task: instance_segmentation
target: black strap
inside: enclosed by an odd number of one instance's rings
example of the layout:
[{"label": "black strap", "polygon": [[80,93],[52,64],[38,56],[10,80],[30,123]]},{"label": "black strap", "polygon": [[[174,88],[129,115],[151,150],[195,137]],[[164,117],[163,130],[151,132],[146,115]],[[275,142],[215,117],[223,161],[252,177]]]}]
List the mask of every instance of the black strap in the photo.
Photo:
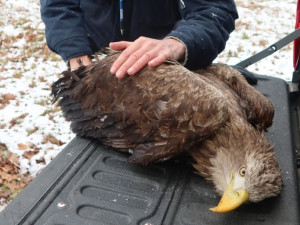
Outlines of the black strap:
[{"label": "black strap", "polygon": [[239,63],[235,65],[238,66],[245,68],[255,63],[268,56],[272,54],[278,50],[285,46],[296,39],[300,37],[300,28],[297,29],[280,40],[273,44],[267,48],[256,54],[240,62],[241,63]]}]

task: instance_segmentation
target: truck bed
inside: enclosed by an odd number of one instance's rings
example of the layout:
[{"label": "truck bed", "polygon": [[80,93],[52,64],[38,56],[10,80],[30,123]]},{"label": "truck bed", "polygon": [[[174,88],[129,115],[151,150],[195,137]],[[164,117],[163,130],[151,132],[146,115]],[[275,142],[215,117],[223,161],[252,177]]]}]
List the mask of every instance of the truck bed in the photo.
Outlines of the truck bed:
[{"label": "truck bed", "polygon": [[275,147],[275,151],[282,173],[284,188],[282,194],[275,198],[271,198],[255,204],[247,204],[230,213],[218,214],[211,212],[209,208],[217,205],[220,198],[215,192],[212,185],[196,174],[188,162],[178,159],[151,165],[147,167],[132,165],[127,162],[128,155],[105,147],[95,141],[76,137],[0,214],[0,224],[7,225],[23,224],[58,225],[100,225],[104,224],[119,225],[133,224],[150,225],[168,224],[173,225],[207,225],[214,224],[231,225],[235,224],[256,225],[293,225],[300,224],[298,179],[296,163],[296,149],[299,149],[299,116],[300,100],[299,93],[289,93],[288,84],[283,80],[273,77],[258,75],[259,81],[255,87],[270,99],[275,108],[275,115],[274,122],[268,133],[268,137]]}]

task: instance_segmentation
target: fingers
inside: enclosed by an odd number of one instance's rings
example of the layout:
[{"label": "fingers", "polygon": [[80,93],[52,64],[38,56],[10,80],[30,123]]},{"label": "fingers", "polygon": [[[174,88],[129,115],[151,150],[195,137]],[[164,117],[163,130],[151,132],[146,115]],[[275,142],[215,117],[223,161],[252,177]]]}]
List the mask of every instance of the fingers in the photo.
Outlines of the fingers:
[{"label": "fingers", "polygon": [[163,53],[159,55],[150,61],[148,63],[149,66],[152,67],[156,67],[158,66],[167,60],[168,60],[168,55]]},{"label": "fingers", "polygon": [[135,74],[148,64],[148,62],[157,57],[158,53],[156,49],[158,44],[157,43],[158,40],[153,39],[149,38],[141,37],[136,40],[136,41],[131,43],[121,54],[112,66],[110,71],[111,73],[116,75],[116,77],[121,78],[125,76],[126,74],[130,75],[134,75]]},{"label": "fingers", "polygon": [[[125,76],[131,66],[137,62],[142,56],[144,52],[144,50],[139,50],[141,46],[140,39],[142,38],[138,38],[135,42],[131,42],[121,54],[118,58],[113,64],[110,71],[111,73],[116,75],[119,79]],[[118,44],[119,43],[124,46],[126,44],[119,42],[117,42],[113,44]],[[131,75],[134,69],[132,69],[128,72],[131,73]]]},{"label": "fingers", "polygon": [[[161,64],[168,59],[179,59],[180,55],[185,53],[185,46],[179,46],[182,48],[178,48],[178,44],[183,45],[181,42],[174,40],[167,39],[163,40],[159,40],[143,37],[139,37],[136,41],[132,42],[119,42],[111,43],[109,47],[114,47],[114,50],[124,50],[113,64],[111,68],[110,72],[120,78],[124,77],[126,74],[133,75],[140,71],[144,66],[148,65],[151,67],[155,67]],[[182,53],[178,54],[178,49],[182,49]]]},{"label": "fingers", "polygon": [[[125,49],[120,55],[117,59],[113,64],[110,71],[111,73],[116,75],[118,78],[122,78],[127,72],[127,71],[132,63],[133,63],[134,59],[138,58],[137,54],[134,55],[130,53],[127,53],[130,51],[127,49]],[[127,59],[129,61],[126,63]]]},{"label": "fingers", "polygon": [[131,55],[128,59],[124,64],[125,69],[126,68],[128,67],[127,73],[130,75],[133,75],[139,71],[145,66],[146,66],[149,61],[153,58],[153,53],[149,52],[147,52],[144,54],[142,54],[138,52],[138,53]]},{"label": "fingers", "polygon": [[155,56],[155,52],[151,51],[144,53],[144,51],[142,50],[138,50],[131,54],[125,53],[120,55],[118,59],[117,59],[112,67],[112,71],[113,70],[115,65],[118,69],[119,68],[116,72],[116,76],[119,78],[123,78],[126,73],[129,75],[133,75],[135,74],[148,64],[148,62],[154,58]]},{"label": "fingers", "polygon": [[132,42],[125,41],[121,41],[119,42],[111,42],[109,45],[110,48],[116,51],[121,51],[127,48]]}]

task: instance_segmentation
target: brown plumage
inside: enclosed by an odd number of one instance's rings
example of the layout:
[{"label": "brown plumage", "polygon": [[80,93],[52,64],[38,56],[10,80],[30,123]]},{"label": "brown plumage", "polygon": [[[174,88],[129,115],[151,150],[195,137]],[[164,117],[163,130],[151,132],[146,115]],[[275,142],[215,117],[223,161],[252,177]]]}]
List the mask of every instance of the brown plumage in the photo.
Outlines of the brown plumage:
[{"label": "brown plumage", "polygon": [[[136,76],[127,76],[120,80],[108,72],[111,66],[119,54],[115,53],[96,63],[73,72],[64,72],[63,77],[53,84],[52,93],[55,101],[60,98],[59,103],[67,120],[71,121],[71,129],[80,136],[96,138],[105,145],[113,147],[122,151],[128,151],[133,154],[129,157],[129,162],[144,164],[166,160],[180,154],[190,155],[194,161],[194,167],[200,175],[213,182],[219,194],[223,194],[230,183],[234,190],[245,190],[250,196],[245,200],[256,202],[265,198],[278,195],[283,187],[279,169],[272,147],[266,138],[265,131],[272,123],[274,111],[272,104],[260,93],[248,84],[241,74],[233,68],[223,65],[215,65],[202,70],[192,72],[175,63],[165,63],[156,68],[145,67]],[[234,206],[231,210],[239,206]]]}]

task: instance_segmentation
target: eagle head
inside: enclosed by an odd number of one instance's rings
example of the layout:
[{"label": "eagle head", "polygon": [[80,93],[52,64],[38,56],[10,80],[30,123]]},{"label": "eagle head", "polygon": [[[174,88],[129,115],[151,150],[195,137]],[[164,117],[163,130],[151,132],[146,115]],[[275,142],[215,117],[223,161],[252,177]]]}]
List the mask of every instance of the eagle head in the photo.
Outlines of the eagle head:
[{"label": "eagle head", "polygon": [[214,183],[216,190],[222,197],[217,207],[211,208],[211,210],[215,212],[227,212],[235,209],[245,202],[258,202],[266,198],[277,196],[281,192],[283,185],[281,174],[274,152],[273,148],[267,140],[263,133],[255,142],[249,143],[243,146],[238,145],[238,149],[233,146],[228,149],[219,149],[214,157],[210,159],[211,165],[212,165],[209,170],[211,175],[210,180]]},{"label": "eagle head", "polygon": [[266,198],[277,196],[281,192],[283,185],[280,169],[274,153],[274,149],[267,139],[265,133],[254,132],[243,133],[244,135],[253,134],[250,136],[244,136],[244,138],[239,137],[238,142],[236,140],[237,136],[227,136],[226,141],[218,135],[216,135],[217,138],[207,141],[198,148],[192,148],[191,154],[194,160],[194,166],[198,173],[214,184],[217,193],[222,196],[218,206],[211,208],[212,211],[220,213],[232,211],[241,205],[246,202],[258,202]]}]

